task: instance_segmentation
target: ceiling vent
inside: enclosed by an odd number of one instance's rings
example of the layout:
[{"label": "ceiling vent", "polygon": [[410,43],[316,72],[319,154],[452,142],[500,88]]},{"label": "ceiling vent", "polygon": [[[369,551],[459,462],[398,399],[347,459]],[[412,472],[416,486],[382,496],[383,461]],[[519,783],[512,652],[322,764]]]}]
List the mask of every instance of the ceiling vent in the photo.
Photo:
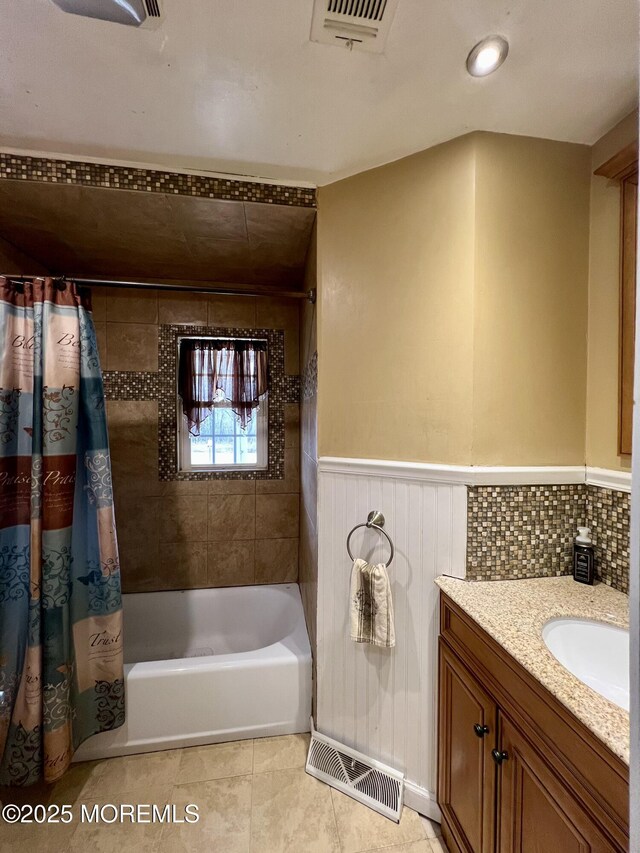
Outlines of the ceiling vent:
[{"label": "ceiling vent", "polygon": [[399,0],[315,0],[311,31],[311,41],[340,45],[355,49],[378,53],[383,53],[387,38]]},{"label": "ceiling vent", "polygon": [[162,10],[160,0],[52,0],[55,4],[65,12],[82,16],[145,29],[155,29],[160,23],[162,19]]},{"label": "ceiling vent", "polygon": [[147,17],[141,26],[145,29],[156,29],[164,19],[162,5],[160,0],[143,0]]}]

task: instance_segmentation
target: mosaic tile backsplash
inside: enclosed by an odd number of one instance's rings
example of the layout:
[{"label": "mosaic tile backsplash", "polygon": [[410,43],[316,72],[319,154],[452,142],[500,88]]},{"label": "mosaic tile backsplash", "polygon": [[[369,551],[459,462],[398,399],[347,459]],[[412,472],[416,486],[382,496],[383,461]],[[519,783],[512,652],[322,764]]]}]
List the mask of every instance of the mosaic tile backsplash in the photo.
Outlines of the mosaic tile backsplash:
[{"label": "mosaic tile backsplash", "polygon": [[591,526],[596,555],[596,569],[599,580],[627,594],[629,581],[629,497],[627,493],[581,484],[566,485],[502,486],[470,487],[468,491],[467,549],[467,578],[474,580],[500,580],[571,574],[573,541],[578,524]]},{"label": "mosaic tile backsplash", "polygon": [[629,590],[630,517],[630,494],[624,492],[591,486],[586,486],[586,518],[592,530],[592,538],[595,550],[596,568],[599,577],[608,585],[628,594]]}]

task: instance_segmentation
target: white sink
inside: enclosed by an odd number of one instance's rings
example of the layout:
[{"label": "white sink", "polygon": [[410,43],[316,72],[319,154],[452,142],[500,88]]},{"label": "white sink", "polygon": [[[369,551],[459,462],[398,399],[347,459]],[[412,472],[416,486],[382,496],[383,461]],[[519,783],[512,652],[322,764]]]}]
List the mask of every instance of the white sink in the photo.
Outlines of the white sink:
[{"label": "white sink", "polygon": [[542,629],[543,640],[556,659],[581,681],[623,709],[629,711],[629,634],[627,630],[602,622],[577,618],[554,618],[547,622]]}]

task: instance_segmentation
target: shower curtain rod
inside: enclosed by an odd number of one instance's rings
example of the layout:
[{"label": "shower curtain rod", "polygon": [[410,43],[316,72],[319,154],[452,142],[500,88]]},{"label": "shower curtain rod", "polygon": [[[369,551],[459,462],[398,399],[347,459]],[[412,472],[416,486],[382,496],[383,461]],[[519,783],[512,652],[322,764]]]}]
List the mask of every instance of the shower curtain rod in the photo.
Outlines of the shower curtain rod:
[{"label": "shower curtain rod", "polygon": [[[167,291],[175,291],[224,295],[262,297],[272,297],[294,299],[307,299],[310,303],[315,303],[316,293],[315,288],[308,291],[285,291],[237,286],[226,284],[209,284],[198,288],[191,283],[182,284],[178,282],[156,281],[145,282],[122,280],[92,279],[65,275],[63,276],[49,276],[58,279],[62,278],[72,281],[81,286],[87,286],[140,289],[151,289]],[[44,279],[43,275],[19,275],[4,274],[1,276],[13,281],[26,282],[35,279]]]}]

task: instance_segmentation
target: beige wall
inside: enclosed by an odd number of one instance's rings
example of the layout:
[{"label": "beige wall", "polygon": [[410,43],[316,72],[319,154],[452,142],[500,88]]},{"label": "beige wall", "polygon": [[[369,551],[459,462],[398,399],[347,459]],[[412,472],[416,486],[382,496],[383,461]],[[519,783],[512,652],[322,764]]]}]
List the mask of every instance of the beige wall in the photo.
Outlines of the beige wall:
[{"label": "beige wall", "polygon": [[319,370],[318,406],[319,455],[466,463],[471,462],[472,410],[472,289],[474,234],[473,138],[465,137],[320,189],[318,219],[319,275],[318,330]]},{"label": "beige wall", "polygon": [[319,190],[319,454],[441,463],[515,465],[583,464],[585,452],[586,316],[589,183],[589,149],[582,146],[479,132]]},{"label": "beige wall", "polygon": [[[586,440],[586,462],[591,466],[623,470],[630,470],[630,459],[618,456],[618,382],[620,239],[620,183],[592,174],[589,267],[589,299]],[[634,112],[614,128],[593,146],[591,168],[596,169],[638,136],[638,113]]]},{"label": "beige wall", "polygon": [[[299,404],[285,404],[285,479],[277,480],[160,481],[158,474],[158,405],[156,401],[107,400],[107,411],[123,590],[129,592],[291,582],[298,580],[299,506]],[[160,323],[184,323],[215,326],[277,328],[285,332],[285,372],[296,375],[299,369],[299,305],[293,301],[276,299],[101,289],[94,292],[94,316],[103,370],[158,371],[158,331]]]},{"label": "beige wall", "polygon": [[476,158],[476,247],[474,305],[473,464],[483,465],[582,465],[585,457],[584,440],[585,406],[590,152],[588,147],[502,134],[479,133],[474,135]]}]

